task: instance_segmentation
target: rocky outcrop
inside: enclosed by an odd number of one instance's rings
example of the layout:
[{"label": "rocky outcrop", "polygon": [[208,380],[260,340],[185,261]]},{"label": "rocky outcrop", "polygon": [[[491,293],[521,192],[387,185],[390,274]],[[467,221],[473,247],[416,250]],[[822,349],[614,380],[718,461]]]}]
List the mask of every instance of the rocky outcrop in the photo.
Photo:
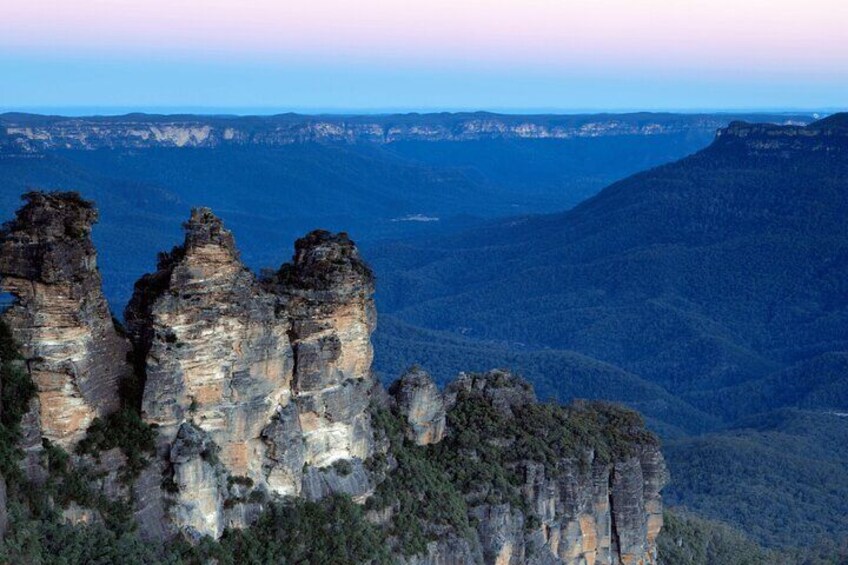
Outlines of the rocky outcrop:
[{"label": "rocky outcrop", "polygon": [[[260,285],[240,261],[232,235],[209,209],[195,209],[187,223],[185,243],[160,256],[157,272],[141,278],[126,312],[127,325],[143,363],[146,379],[141,407],[143,419],[159,427],[159,468],[171,490],[164,505],[148,492],[139,496],[149,504],[139,512],[148,521],[163,512],[176,529],[217,536],[228,522],[237,524],[246,497],[229,492],[228,477],[260,493],[318,498],[341,491],[361,500],[373,488],[361,462],[370,455],[373,441],[368,410],[372,382],[370,337],[374,320],[371,276],[348,237],[317,232],[298,241],[293,263],[285,265],[273,278]],[[203,450],[187,449],[187,438],[202,438]],[[342,459],[350,469],[343,474],[330,465]],[[154,480],[140,481],[156,489]]]},{"label": "rocky outcrop", "polygon": [[[374,383],[371,373],[373,353],[370,337],[375,327],[376,315],[372,296],[374,291],[372,272],[364,263],[352,241],[344,234],[334,235],[324,231],[315,231],[296,242],[294,258],[265,283],[266,287],[280,296],[291,320],[291,337],[296,359],[292,387],[303,436],[306,464],[322,469],[341,459],[350,459],[360,462],[371,455],[373,442],[368,405]],[[368,493],[367,483],[356,481],[357,490],[349,493],[355,497],[363,497]]]},{"label": "rocky outcrop", "polygon": [[[241,261],[232,235],[208,208],[193,209],[183,244],[159,256],[157,271],[139,279],[125,315],[138,377],[144,381],[139,414],[156,429],[155,456],[130,484],[119,477],[133,450],[109,444],[96,454],[83,448],[66,460],[72,467],[85,468],[100,503],[132,499],[141,533],[148,539],[219,537],[225,529],[246,527],[258,518],[270,497],[296,496],[316,500],[341,492],[362,503],[383,485],[367,513],[401,562],[423,564],[474,563],[655,564],[657,536],[663,522],[660,490],[668,478],[657,444],[635,413],[606,405],[539,405],[530,384],[506,371],[461,375],[441,393],[424,370],[411,369],[386,392],[373,379],[371,335],[375,327],[373,276],[347,235],[316,231],[297,241],[292,261],[258,281]],[[21,424],[23,451],[39,456],[43,438],[66,448],[73,447],[95,416],[103,416],[119,407],[118,386],[130,372],[128,340],[117,333],[102,295],[90,233],[97,212],[74,194],[34,194],[2,234],[2,285],[18,298],[5,316],[22,348],[38,392]],[[105,522],[105,514],[72,501],[63,510],[66,521],[77,523]],[[30,456],[22,463],[30,480],[49,470]],[[393,525],[400,518],[416,526],[408,540]],[[451,505],[445,514],[424,503],[427,497]],[[414,515],[418,502],[427,507],[423,517],[399,516],[399,507]],[[418,555],[401,555],[410,541]],[[381,429],[375,441],[371,412]],[[0,479],[0,504],[5,495]]]},{"label": "rocky outcrop", "polygon": [[786,159],[796,158],[801,155],[808,159],[823,156],[833,159],[843,159],[848,150],[847,136],[848,130],[848,113],[833,114],[828,118],[806,125],[781,126],[772,124],[735,121],[718,131],[715,142],[710,149],[714,152],[722,152],[735,159],[745,156],[752,158],[777,156]]},{"label": "rocky outcrop", "polygon": [[16,302],[4,313],[4,319],[11,328],[38,391],[32,414],[25,417],[24,436],[34,436],[39,446],[41,436],[65,448],[73,446],[83,435],[95,417],[104,416],[119,407],[119,383],[132,372],[126,358],[130,351],[129,342],[117,332],[101,289],[101,279],[91,238],[91,229],[98,216],[94,207],[75,193],[30,193],[24,195],[25,205],[18,212],[15,219],[4,226],[0,246],[0,287],[15,296]]},{"label": "rocky outcrop", "polygon": [[[583,564],[656,564],[656,537],[662,525],[662,508],[660,492],[668,477],[664,461],[655,441],[637,429],[628,429],[629,423],[622,428],[608,431],[627,437],[628,451],[620,453],[600,453],[608,447],[587,445],[577,456],[559,456],[553,464],[530,459],[504,460],[503,464],[522,478],[519,485],[523,508],[507,503],[491,503],[480,500],[477,493],[468,494],[469,511],[477,523],[476,531],[485,562],[500,564],[540,563]],[[481,398],[516,426],[527,425],[522,420],[524,407],[537,402],[528,383],[506,372],[493,371],[482,375],[464,374],[448,386],[445,393],[449,410],[470,398]],[[510,445],[518,440],[496,437],[490,439],[500,445]],[[584,418],[579,411],[573,411],[573,419]],[[448,429],[448,434],[457,434],[463,430]]]},{"label": "rocky outcrop", "polygon": [[430,376],[424,371],[418,368],[412,368],[399,379],[392,384],[389,391],[397,405],[399,412],[407,421],[409,425],[408,433],[409,439],[419,445],[425,445],[437,443],[444,437],[445,429],[445,406],[443,397]]},{"label": "rocky outcrop", "polygon": [[260,454],[266,450],[262,432],[280,407],[289,403],[293,360],[287,332],[287,320],[276,313],[274,297],[258,288],[251,273],[240,261],[231,234],[209,210],[195,209],[186,225],[185,244],[160,257],[158,273],[141,278],[126,313],[127,325],[140,350],[144,352],[146,379],[141,407],[143,419],[159,426],[160,434],[168,443],[173,442],[179,427],[189,419],[208,433],[220,450],[220,459],[232,474],[260,480],[264,474]]},{"label": "rocky outcrop", "polygon": [[[285,314],[276,308],[277,298],[259,288],[252,273],[242,265],[231,234],[207,208],[193,209],[183,245],[160,255],[157,272],[141,278],[126,312],[127,325],[140,357],[144,360],[145,385],[141,406],[143,419],[159,427],[159,457],[173,491],[169,515],[176,527],[216,536],[224,527],[223,505],[227,495],[227,476],[247,478],[258,488],[284,494],[299,494],[302,463],[295,450],[287,450],[285,457],[276,456],[279,436],[298,434],[296,426],[283,416],[291,398],[293,357],[288,335],[289,324]],[[282,433],[276,430],[285,423],[288,430]],[[210,463],[212,456],[220,465]]]}]

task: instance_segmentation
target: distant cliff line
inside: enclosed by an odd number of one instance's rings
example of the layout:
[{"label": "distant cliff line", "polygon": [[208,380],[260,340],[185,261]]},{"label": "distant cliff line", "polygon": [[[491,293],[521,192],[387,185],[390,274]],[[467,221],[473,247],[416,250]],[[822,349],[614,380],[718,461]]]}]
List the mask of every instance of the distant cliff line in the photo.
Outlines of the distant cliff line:
[{"label": "distant cliff line", "polygon": [[735,120],[743,120],[796,125],[806,125],[814,120],[811,115],[769,114],[687,114],[653,113],[556,115],[512,115],[477,112],[461,113],[371,115],[314,115],[284,114],[272,116],[224,116],[132,114],[109,117],[68,117],[13,113],[0,114],[0,151],[36,152],[57,149],[86,150],[106,148],[167,148],[254,145],[278,146],[314,142],[353,143],[388,143],[404,141],[471,141],[505,139],[533,139],[548,140],[621,136],[648,136],[677,134],[689,131],[715,131]]}]

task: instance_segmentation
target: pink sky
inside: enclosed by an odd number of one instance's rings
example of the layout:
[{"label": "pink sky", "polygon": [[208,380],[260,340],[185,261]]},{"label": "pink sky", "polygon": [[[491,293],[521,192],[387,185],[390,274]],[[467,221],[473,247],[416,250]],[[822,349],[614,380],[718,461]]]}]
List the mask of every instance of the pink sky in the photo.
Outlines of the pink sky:
[{"label": "pink sky", "polygon": [[421,65],[530,66],[545,68],[591,68],[702,69],[707,72],[731,70],[768,73],[792,71],[843,77],[848,73],[848,1],[839,0],[308,0],[4,0],[0,9],[0,51],[62,53],[166,56],[177,53],[183,56],[271,60],[352,60],[376,63]]}]

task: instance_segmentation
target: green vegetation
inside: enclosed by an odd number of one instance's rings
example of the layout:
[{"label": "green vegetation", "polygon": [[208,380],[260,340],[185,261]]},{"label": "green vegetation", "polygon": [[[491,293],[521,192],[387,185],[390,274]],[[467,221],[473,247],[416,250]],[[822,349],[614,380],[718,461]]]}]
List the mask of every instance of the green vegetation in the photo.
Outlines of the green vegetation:
[{"label": "green vegetation", "polygon": [[0,474],[12,484],[18,483],[23,479],[18,463],[23,454],[17,446],[20,435],[20,421],[29,408],[29,404],[36,392],[36,388],[29,375],[21,366],[22,361],[8,325],[0,319],[0,384],[2,384],[2,394],[0,398],[0,406],[2,406],[2,418],[0,418]]},{"label": "green vegetation", "polygon": [[196,544],[178,541],[164,547],[143,542],[136,534],[98,525],[70,526],[47,520],[16,520],[16,526],[0,547],[0,563],[30,563],[44,565],[69,565],[79,563],[106,565],[119,562],[131,565],[205,565],[213,561],[220,565],[290,563],[322,563],[338,565],[357,563],[389,563],[385,541],[379,530],[365,519],[362,508],[345,496],[334,496],[318,502],[295,500],[271,503],[254,527],[247,530],[227,530],[219,542],[206,537]]},{"label": "green vegetation", "polygon": [[[577,403],[570,407],[532,403],[514,406],[511,414],[497,408],[483,393],[462,391],[447,416],[449,428],[457,431],[435,445],[417,446],[405,438],[405,420],[386,408],[372,407],[372,420],[379,436],[387,438],[391,445],[390,462],[378,456],[368,462],[373,472],[389,471],[366,507],[375,511],[389,509],[393,514],[389,532],[406,555],[423,552],[428,541],[445,537],[446,531],[460,537],[469,535],[475,525],[468,514],[468,503],[510,504],[527,512],[519,487],[523,482],[522,466],[529,462],[545,463],[552,470],[561,459],[577,460],[584,472],[588,471],[588,457],[592,450],[600,461],[609,461],[629,455],[639,443],[656,443],[656,438],[645,430],[642,420],[635,412],[604,403]],[[503,386],[521,386],[511,381],[499,383]],[[533,523],[534,516],[528,515],[528,522]]]},{"label": "green vegetation", "polygon": [[802,549],[795,548],[782,550],[767,549],[758,544],[743,532],[721,522],[704,519],[684,511],[668,510],[664,513],[664,527],[657,539],[659,562],[668,565],[839,565],[848,562],[848,537],[840,543],[824,538]]},{"label": "green vegetation", "polygon": [[49,520],[34,520],[21,517],[20,508],[15,508],[13,514],[14,527],[0,546],[0,563],[44,565],[73,565],[83,563],[93,565],[111,565],[115,563],[126,565],[179,565],[186,562],[165,556],[154,546],[141,540],[135,533],[117,533],[101,525],[86,525],[72,526]]},{"label": "green vegetation", "polygon": [[488,503],[508,502],[522,509],[523,503],[518,487],[523,482],[519,467],[527,462],[541,463],[554,470],[562,459],[577,461],[583,471],[588,471],[590,453],[594,453],[599,462],[608,462],[629,456],[639,444],[656,444],[656,438],[646,430],[640,416],[633,411],[606,403],[592,402],[578,402],[566,407],[553,403],[530,403],[512,407],[512,415],[496,408],[481,393],[461,391],[457,398],[457,404],[448,414],[448,426],[459,431],[432,447],[435,460],[440,461],[453,481],[463,492]]},{"label": "green vegetation", "polygon": [[242,563],[317,563],[340,564],[374,562],[388,562],[384,537],[379,530],[365,519],[363,508],[345,496],[337,495],[315,502],[308,502],[301,499],[272,503],[252,528],[245,530],[227,530],[216,547],[212,544],[186,550],[182,557],[191,563],[206,563],[211,556],[223,565]]},{"label": "green vegetation", "polygon": [[[848,492],[843,454],[848,420],[833,413],[848,413],[848,310],[845,299],[848,276],[848,191],[848,134],[815,135],[774,135],[721,136],[711,147],[677,162],[641,173],[610,186],[567,213],[494,222],[456,234],[384,244],[365,251],[378,273],[381,326],[375,337],[379,372],[396,375],[405,363],[420,362],[442,382],[459,371],[502,365],[527,375],[544,399],[602,398],[625,402],[644,413],[653,429],[664,436],[672,480],[665,498],[703,516],[732,524],[766,546],[813,545],[824,536],[839,539],[848,533]],[[817,412],[820,424],[790,431],[774,424],[786,408]]]},{"label": "green vegetation", "polygon": [[767,551],[740,532],[722,523],[705,520],[688,514],[666,511],[664,515],[664,526],[658,539],[658,550],[660,562],[672,565],[775,565],[780,562],[776,554]]},{"label": "green vegetation", "polygon": [[814,546],[823,538],[840,539],[848,537],[848,458],[848,418],[829,413],[800,411],[790,409],[752,417],[735,428],[724,432],[666,442],[663,448],[673,481],[663,491],[666,504],[685,507],[705,518],[721,520],[742,530],[754,540],[771,547]]},{"label": "green vegetation", "polygon": [[67,507],[73,502],[84,508],[96,510],[102,517],[107,528],[119,534],[134,530],[135,523],[132,517],[132,507],[130,501],[108,496],[98,488],[105,475],[82,461],[72,462],[69,454],[44,438],[43,443],[48,472],[48,477],[44,486],[31,488],[29,493],[30,505],[36,516],[40,515],[44,519],[51,520],[52,516],[51,501],[63,508]]},{"label": "green vegetation", "polygon": [[[441,466],[434,449],[415,445],[405,437],[406,421],[386,408],[372,407],[372,420],[376,433],[389,441],[391,446],[390,453],[397,467],[385,474],[374,495],[366,504],[367,509],[377,511],[388,509],[392,514],[388,535],[396,539],[402,553],[409,555],[425,552],[427,542],[445,536],[445,528],[456,536],[469,536],[471,526],[464,497]],[[385,456],[378,456],[367,462],[373,471],[385,473],[387,464]]]},{"label": "green vegetation", "polygon": [[120,448],[127,460],[122,479],[126,482],[131,482],[149,462],[144,455],[152,455],[155,450],[155,442],[156,432],[154,427],[143,422],[139,414],[131,408],[126,407],[108,416],[104,421],[96,417],[88,429],[86,436],[77,444],[76,451],[77,455],[90,455],[98,460],[101,452],[116,448]]},{"label": "green vegetation", "polygon": [[352,464],[349,460],[343,459],[339,459],[332,464],[332,467],[339,476],[345,476],[350,475],[353,470]]}]

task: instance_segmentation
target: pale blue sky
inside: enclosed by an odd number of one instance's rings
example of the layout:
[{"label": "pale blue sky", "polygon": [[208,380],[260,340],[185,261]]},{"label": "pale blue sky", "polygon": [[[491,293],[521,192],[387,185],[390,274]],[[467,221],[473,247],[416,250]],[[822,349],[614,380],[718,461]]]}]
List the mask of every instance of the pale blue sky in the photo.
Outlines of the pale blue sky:
[{"label": "pale blue sky", "polygon": [[0,11],[0,111],[12,109],[181,109],[341,111],[472,109],[528,111],[763,109],[845,109],[848,99],[848,3],[843,0],[644,0],[359,0],[73,0],[7,0]]}]

